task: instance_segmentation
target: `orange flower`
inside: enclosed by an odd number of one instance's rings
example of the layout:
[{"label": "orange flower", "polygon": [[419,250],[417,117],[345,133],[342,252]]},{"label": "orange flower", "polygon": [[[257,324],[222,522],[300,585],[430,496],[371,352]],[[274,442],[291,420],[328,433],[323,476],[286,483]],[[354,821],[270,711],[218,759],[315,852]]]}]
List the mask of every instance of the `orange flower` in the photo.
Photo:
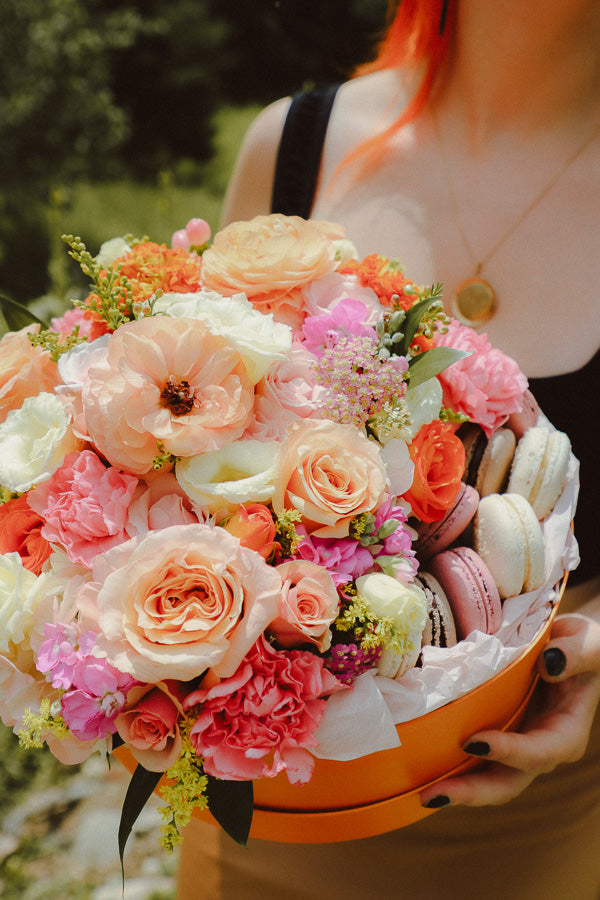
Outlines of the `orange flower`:
[{"label": "orange flower", "polygon": [[410,503],[413,513],[420,521],[428,523],[441,520],[454,503],[459,490],[465,462],[464,446],[456,435],[452,424],[438,421],[422,426],[409,447],[409,452],[414,464],[414,475],[412,487],[403,496]]},{"label": "orange flower", "polygon": [[405,277],[401,267],[389,259],[379,254],[372,254],[367,256],[360,262],[356,260],[351,260],[337,271],[343,273],[356,275],[362,287],[370,287],[377,295],[382,305],[387,306],[398,306],[406,311],[414,304],[414,298],[403,293],[405,286],[414,286],[414,282]]},{"label": "orange flower", "polygon": [[24,567],[35,574],[39,574],[43,564],[50,555],[52,549],[49,543],[42,537],[41,532],[44,522],[38,513],[34,512],[28,504],[25,495],[11,500],[0,506],[0,554],[15,552],[19,553]]}]

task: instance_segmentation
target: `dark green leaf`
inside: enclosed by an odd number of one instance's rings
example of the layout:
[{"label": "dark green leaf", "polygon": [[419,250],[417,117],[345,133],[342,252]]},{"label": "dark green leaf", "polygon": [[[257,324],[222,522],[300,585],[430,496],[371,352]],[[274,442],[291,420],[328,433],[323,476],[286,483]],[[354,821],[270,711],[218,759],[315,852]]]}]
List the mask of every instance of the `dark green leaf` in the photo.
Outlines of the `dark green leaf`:
[{"label": "dark green leaf", "polygon": [[34,324],[38,324],[45,330],[49,326],[36,316],[26,307],[6,297],[0,295],[0,331],[3,333],[7,331],[17,331],[24,327]]},{"label": "dark green leaf", "polygon": [[449,347],[442,346],[433,348],[424,352],[418,356],[413,358],[409,361],[410,387],[415,387],[425,382],[459,360],[471,355],[471,351],[465,352]]},{"label": "dark green leaf", "polygon": [[404,338],[396,352],[400,355],[407,355],[408,351],[423,315],[437,298],[429,297],[413,305],[406,313],[406,317],[403,324]]},{"label": "dark green leaf", "polygon": [[139,764],[135,770],[128,787],[122,810],[118,834],[118,843],[123,881],[124,883],[124,867],[123,863],[125,846],[134,824],[157,785],[162,776],[163,772],[150,772]]},{"label": "dark green leaf", "polygon": [[253,781],[238,781],[222,780],[208,775],[207,795],[210,812],[228,835],[239,844],[246,846],[252,821],[254,805],[253,796]]}]

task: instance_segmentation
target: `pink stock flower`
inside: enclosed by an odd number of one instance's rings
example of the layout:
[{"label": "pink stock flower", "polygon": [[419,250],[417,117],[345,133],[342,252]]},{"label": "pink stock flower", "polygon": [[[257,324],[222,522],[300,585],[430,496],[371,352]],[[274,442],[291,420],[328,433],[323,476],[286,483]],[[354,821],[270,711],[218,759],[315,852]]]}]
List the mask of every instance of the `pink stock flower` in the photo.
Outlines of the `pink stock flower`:
[{"label": "pink stock flower", "polygon": [[329,573],[319,565],[302,559],[282,563],[277,568],[282,580],[282,590],[280,599],[278,617],[269,625],[269,631],[283,648],[295,648],[307,643],[315,645],[321,653],[331,645],[331,635],[330,626],[337,616],[339,607],[339,598],[334,581]]},{"label": "pink stock flower", "polygon": [[457,362],[445,369],[438,377],[442,385],[444,405],[454,411],[465,414],[471,421],[480,424],[488,437],[502,424],[506,421],[509,415],[522,410],[523,398],[528,382],[515,361],[498,349],[491,346],[485,334],[480,334],[452,319],[447,333],[436,332],[434,345],[452,347],[460,350],[473,351],[472,355]]},{"label": "pink stock flower", "polygon": [[171,680],[154,684],[134,685],[128,692],[125,708],[115,718],[116,729],[136,760],[149,771],[164,771],[176,762],[181,752],[182,742],[179,726],[179,716],[183,713],[182,702],[185,696],[185,687],[179,682]]},{"label": "pink stock flower", "polygon": [[364,324],[368,311],[364,303],[348,298],[340,301],[328,312],[320,315],[307,317],[302,326],[303,346],[317,357],[321,357],[325,349],[333,348],[342,337],[369,337],[376,341],[377,335],[374,329]]},{"label": "pink stock flower", "polygon": [[242,357],[223,338],[213,335],[201,320],[182,317],[153,316],[124,324],[109,338],[104,360],[91,366],[82,390],[83,409],[89,434],[93,443],[112,464],[134,474],[142,475],[151,470],[160,445],[168,452],[178,456],[192,456],[208,451],[220,449],[241,436],[251,419],[254,394]]},{"label": "pink stock flower", "polygon": [[75,667],[84,657],[91,656],[96,643],[96,636],[92,631],[80,636],[78,628],[72,623],[52,623],[46,622],[44,630],[46,640],[40,645],[37,653],[36,668],[45,675],[52,674],[51,682],[53,687],[67,689],[71,687],[73,680]]},{"label": "pink stock flower", "polygon": [[314,733],[323,714],[326,696],[340,689],[340,684],[324,667],[323,659],[307,651],[276,651],[262,636],[251,649],[233,676],[222,681],[208,689],[195,691],[184,700],[184,709],[192,714],[197,706],[198,713],[190,734],[193,746],[202,757],[205,771],[210,774],[232,780],[243,780],[273,776],[286,769],[291,783],[305,783],[310,780],[315,761],[305,748],[318,745]]},{"label": "pink stock flower", "polygon": [[45,520],[41,535],[47,540],[62,545],[71,560],[90,567],[94,556],[127,539],[125,530],[128,509],[138,482],[138,478],[119,472],[116,468],[106,467],[93,451],[85,450],[68,456],[63,464],[51,478],[30,491],[28,498],[29,505]]},{"label": "pink stock flower", "polygon": [[296,552],[297,556],[324,568],[328,571],[336,586],[347,583],[357,577],[369,571],[373,564],[373,558],[369,550],[361,545],[357,540],[350,538],[331,539],[310,537],[304,527],[300,525],[296,527],[296,533],[301,539]]},{"label": "pink stock flower", "polygon": [[109,664],[104,658],[85,657],[73,669],[72,687],[61,696],[61,706],[63,718],[70,731],[78,738],[83,741],[98,739],[116,732],[115,718],[125,705],[127,693],[134,683],[134,679]]}]

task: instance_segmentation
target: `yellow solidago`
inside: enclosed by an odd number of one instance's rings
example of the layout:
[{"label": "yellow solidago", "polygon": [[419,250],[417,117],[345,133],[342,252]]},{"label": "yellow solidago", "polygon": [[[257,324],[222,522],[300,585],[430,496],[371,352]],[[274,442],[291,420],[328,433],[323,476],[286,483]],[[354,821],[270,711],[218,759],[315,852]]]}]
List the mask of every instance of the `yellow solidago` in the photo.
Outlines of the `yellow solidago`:
[{"label": "yellow solidago", "polygon": [[88,338],[79,336],[79,326],[76,326],[73,332],[61,340],[60,336],[57,332],[50,330],[42,331],[38,333],[29,333],[28,337],[32,345],[41,347],[49,351],[52,361],[57,362],[61,355],[69,350],[76,345],[86,341]]},{"label": "yellow solidago", "polygon": [[194,808],[205,809],[208,805],[206,791],[208,780],[202,769],[202,758],[197,755],[190,741],[190,730],[194,722],[190,718],[181,723],[181,729],[183,744],[181,753],[177,761],[165,774],[169,782],[161,787],[159,792],[167,805],[158,809],[167,822],[162,827],[161,845],[171,853],[175,847],[182,839],[180,831],[190,821]]},{"label": "yellow solidago", "polygon": [[296,552],[300,539],[296,532],[295,523],[301,521],[301,514],[299,510],[292,508],[283,510],[277,517],[276,530],[277,539],[281,546],[283,555],[287,557],[291,556]]},{"label": "yellow solidago", "polygon": [[153,459],[152,465],[154,470],[159,470],[163,468],[163,466],[169,466],[176,462],[177,457],[165,449],[163,444],[161,441],[157,441],[157,447],[158,453]]},{"label": "yellow solidago", "polygon": [[340,631],[353,631],[355,639],[364,650],[373,649],[380,647],[389,647],[398,652],[403,652],[408,646],[406,633],[398,629],[391,618],[375,616],[371,611],[368,604],[358,593],[352,601],[343,606],[341,614],[334,623],[336,629]]},{"label": "yellow solidago", "polygon": [[69,731],[59,711],[61,706],[58,701],[52,702],[48,697],[41,701],[39,714],[32,712],[29,708],[25,710],[23,717],[23,724],[18,733],[20,747],[27,749],[40,749],[44,746],[46,734],[50,733],[61,739],[69,736]]}]

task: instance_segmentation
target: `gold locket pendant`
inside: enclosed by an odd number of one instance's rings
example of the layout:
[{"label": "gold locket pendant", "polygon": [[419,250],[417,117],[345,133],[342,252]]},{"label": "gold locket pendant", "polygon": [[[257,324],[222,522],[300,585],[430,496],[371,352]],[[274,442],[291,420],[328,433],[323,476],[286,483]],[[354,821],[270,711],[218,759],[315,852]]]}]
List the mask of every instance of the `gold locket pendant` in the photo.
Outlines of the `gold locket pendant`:
[{"label": "gold locket pendant", "polygon": [[481,327],[493,316],[496,308],[496,292],[488,281],[477,275],[462,282],[456,289],[451,299],[451,308],[453,316],[463,324],[476,328]]}]

